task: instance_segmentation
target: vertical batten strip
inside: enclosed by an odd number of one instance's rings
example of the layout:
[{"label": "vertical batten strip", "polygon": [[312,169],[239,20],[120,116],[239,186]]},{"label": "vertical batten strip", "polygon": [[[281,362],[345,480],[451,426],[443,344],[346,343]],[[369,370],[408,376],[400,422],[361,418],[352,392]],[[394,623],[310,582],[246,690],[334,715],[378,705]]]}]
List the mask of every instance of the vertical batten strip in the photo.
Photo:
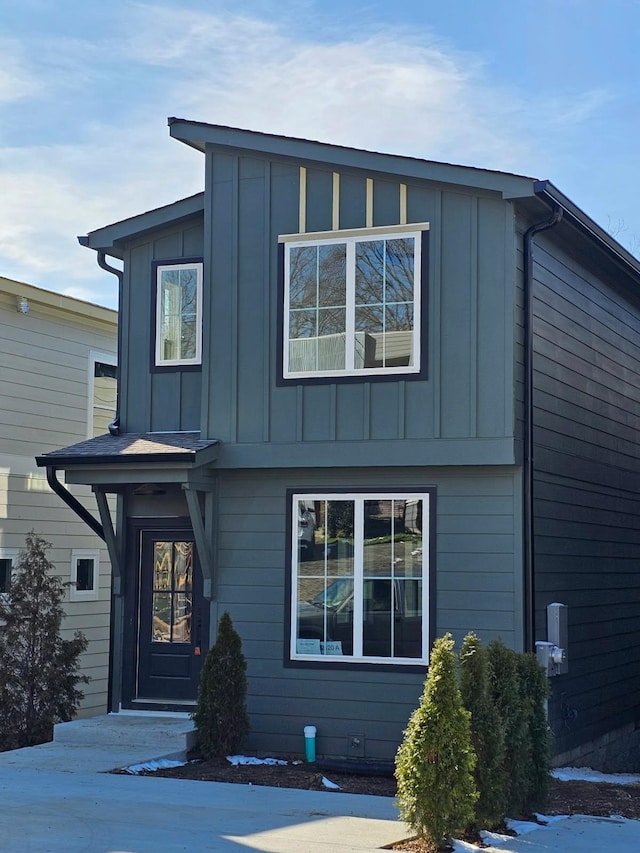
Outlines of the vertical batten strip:
[{"label": "vertical batten strip", "polygon": [[340,174],[335,172],[333,174],[332,210],[332,230],[339,230],[340,214]]},{"label": "vertical batten strip", "polygon": [[306,232],[306,200],[307,178],[307,172],[306,167],[299,167],[299,233],[301,234]]},{"label": "vertical batten strip", "polygon": [[402,183],[401,183],[399,187],[399,224],[407,224],[407,185]]},{"label": "vertical batten strip", "polygon": [[373,196],[374,184],[373,179],[367,177],[366,184],[366,227],[373,227]]}]

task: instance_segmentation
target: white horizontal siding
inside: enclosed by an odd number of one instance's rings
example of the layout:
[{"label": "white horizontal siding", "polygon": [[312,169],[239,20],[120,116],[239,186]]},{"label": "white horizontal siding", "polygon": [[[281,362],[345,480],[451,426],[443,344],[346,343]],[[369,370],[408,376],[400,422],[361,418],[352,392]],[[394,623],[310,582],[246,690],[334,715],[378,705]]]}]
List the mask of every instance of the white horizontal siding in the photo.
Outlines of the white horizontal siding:
[{"label": "white horizontal siding", "polygon": [[[88,650],[81,656],[81,671],[92,679],[82,687],[85,696],[78,713],[83,716],[106,712],[110,618],[110,565],[104,543],[49,489],[44,471],[35,465],[35,456],[85,439],[87,432],[89,361],[90,349],[116,354],[116,315],[111,323],[96,318],[94,310],[73,300],[63,300],[66,305],[73,303],[74,312],[37,302],[37,291],[28,287],[29,314],[18,314],[14,296],[0,292],[0,547],[24,549],[26,534],[32,530],[52,544],[47,556],[54,565],[54,571],[66,584],[70,577],[72,549],[99,549],[100,565],[98,597],[96,601],[71,602],[66,594],[62,637],[69,640],[78,629],[89,639]],[[96,501],[88,487],[72,487],[71,491],[97,517]]]}]

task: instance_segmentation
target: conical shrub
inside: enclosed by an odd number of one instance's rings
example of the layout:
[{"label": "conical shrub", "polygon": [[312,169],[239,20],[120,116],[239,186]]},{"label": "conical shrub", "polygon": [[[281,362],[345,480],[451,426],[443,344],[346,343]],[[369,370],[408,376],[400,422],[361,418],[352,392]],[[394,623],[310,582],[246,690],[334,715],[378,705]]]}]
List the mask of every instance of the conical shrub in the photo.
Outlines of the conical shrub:
[{"label": "conical shrub", "polygon": [[434,849],[439,849],[457,831],[464,830],[474,817],[474,806],[477,796],[473,776],[475,757],[471,744],[470,713],[464,709],[456,680],[454,645],[451,635],[447,635],[434,643],[428,673],[419,706],[412,714],[396,757],[397,796],[401,817]]},{"label": "conical shrub", "polygon": [[504,819],[504,793],[506,778],[504,765],[505,747],[503,726],[493,698],[489,655],[476,635],[470,633],[464,639],[459,656],[460,668],[460,688],[463,704],[471,715],[472,744],[477,757],[474,777],[478,795],[475,810],[475,825],[480,828],[492,828]]},{"label": "conical shrub", "polygon": [[249,722],[246,707],[246,661],[242,653],[240,637],[233,627],[229,612],[224,612],[219,622],[216,642],[206,656],[201,675],[196,708],[193,717],[198,734],[199,747],[205,757],[218,757],[238,752],[249,732]]}]

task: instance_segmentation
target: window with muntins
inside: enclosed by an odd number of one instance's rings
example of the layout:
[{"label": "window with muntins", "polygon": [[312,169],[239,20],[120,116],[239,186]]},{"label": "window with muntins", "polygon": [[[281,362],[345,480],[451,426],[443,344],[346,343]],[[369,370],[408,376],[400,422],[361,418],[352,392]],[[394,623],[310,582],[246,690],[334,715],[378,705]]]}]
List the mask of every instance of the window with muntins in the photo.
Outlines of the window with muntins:
[{"label": "window with muntins", "polygon": [[358,494],[297,494],[292,497],[292,561],[290,658],[297,661],[416,664],[427,663],[429,634],[428,617],[429,493],[367,493]]},{"label": "window with muntins", "polygon": [[202,263],[190,263],[158,264],[156,268],[156,318],[155,341],[155,365],[161,367],[199,365],[201,361],[202,333],[202,288],[203,268]]},{"label": "window with muntins", "polygon": [[295,379],[316,377],[419,373],[421,368],[421,292],[423,241],[428,225],[424,223],[419,225],[398,226],[280,237],[284,247],[284,303],[283,379]]}]

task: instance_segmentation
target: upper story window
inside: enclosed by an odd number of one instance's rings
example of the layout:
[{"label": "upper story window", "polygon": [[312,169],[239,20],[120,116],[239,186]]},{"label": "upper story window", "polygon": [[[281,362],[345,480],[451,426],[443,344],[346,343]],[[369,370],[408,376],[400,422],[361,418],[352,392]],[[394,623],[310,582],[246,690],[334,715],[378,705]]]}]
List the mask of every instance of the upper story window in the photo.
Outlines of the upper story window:
[{"label": "upper story window", "polygon": [[116,354],[100,353],[91,351],[89,358],[88,432],[89,439],[107,433],[109,424],[113,421],[116,413],[117,379]]},{"label": "upper story window", "polygon": [[202,293],[203,265],[199,262],[180,262],[174,263],[157,264],[156,271],[155,365],[161,367],[197,365],[201,364],[202,335]]},{"label": "upper story window", "polygon": [[284,303],[283,379],[421,373],[421,328],[423,263],[426,259],[425,238],[429,225],[423,223],[408,225],[284,236],[279,239],[284,245]]}]

